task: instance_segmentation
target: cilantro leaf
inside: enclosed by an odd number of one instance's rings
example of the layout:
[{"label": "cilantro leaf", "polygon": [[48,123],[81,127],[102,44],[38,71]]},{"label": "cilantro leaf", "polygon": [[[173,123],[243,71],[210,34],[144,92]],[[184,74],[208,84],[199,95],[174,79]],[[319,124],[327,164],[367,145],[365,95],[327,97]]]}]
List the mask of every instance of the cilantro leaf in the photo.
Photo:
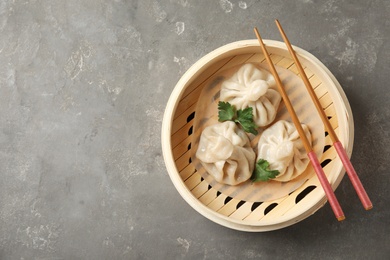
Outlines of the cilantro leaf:
[{"label": "cilantro leaf", "polygon": [[241,125],[245,132],[251,133],[255,135],[259,134],[256,130],[258,126],[254,123],[253,118],[253,109],[252,107],[248,107],[242,110],[241,109],[236,111],[235,107],[228,102],[219,101],[218,106],[218,121],[221,122],[228,121],[232,121]]},{"label": "cilantro leaf", "polygon": [[229,121],[233,121],[233,119],[235,115],[236,112],[234,106],[233,106],[228,102],[219,101],[218,106],[218,111],[219,109],[218,116],[218,121],[220,122]]},{"label": "cilantro leaf", "polygon": [[240,124],[243,127],[244,131],[257,135],[258,133],[256,129],[257,127],[253,120],[253,109],[252,107],[248,107],[243,110],[241,110],[241,109],[237,111],[237,119],[234,121]]},{"label": "cilantro leaf", "polygon": [[252,182],[265,181],[267,181],[276,177],[280,172],[277,170],[270,170],[269,167],[269,163],[268,161],[263,159],[259,159],[256,164],[253,172],[251,178]]}]

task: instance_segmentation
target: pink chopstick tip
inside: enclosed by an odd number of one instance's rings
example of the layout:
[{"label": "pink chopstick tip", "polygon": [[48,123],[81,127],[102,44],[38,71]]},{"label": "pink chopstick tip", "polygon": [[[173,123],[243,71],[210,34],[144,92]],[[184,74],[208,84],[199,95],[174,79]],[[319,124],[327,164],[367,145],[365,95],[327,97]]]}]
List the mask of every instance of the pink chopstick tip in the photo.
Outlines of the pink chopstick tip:
[{"label": "pink chopstick tip", "polygon": [[344,215],[342,216],[337,217],[337,220],[341,222],[341,221],[345,220],[345,216]]},{"label": "pink chopstick tip", "polygon": [[350,161],[348,156],[340,141],[334,143],[334,146],[339,156],[350,179],[352,184],[355,189],[358,196],[365,209],[368,210],[372,209],[372,203],[363,186],[351,162]]},{"label": "pink chopstick tip", "polygon": [[330,184],[320,164],[314,151],[312,151],[307,154],[310,160],[319,180],[322,187],[327,197],[329,203],[338,221],[341,221],[345,219],[345,216],[338,201]]}]

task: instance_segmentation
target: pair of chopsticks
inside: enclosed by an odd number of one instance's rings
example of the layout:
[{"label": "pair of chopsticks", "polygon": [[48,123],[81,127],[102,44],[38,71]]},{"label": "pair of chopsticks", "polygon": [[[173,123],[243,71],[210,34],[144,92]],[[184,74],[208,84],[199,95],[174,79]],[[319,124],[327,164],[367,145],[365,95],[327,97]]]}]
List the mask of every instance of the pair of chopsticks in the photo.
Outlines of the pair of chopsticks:
[{"label": "pair of chopsticks", "polygon": [[[298,69],[299,73],[324,124],[330,136],[334,146],[345,168],[355,190],[363,205],[366,210],[370,210],[373,206],[363,186],[342,145],[332,127],[323,109],[299,60],[278,20],[275,20],[276,24],[289,51]],[[319,162],[317,157],[310,144],[303,130],[299,120],[291,103],[284,89],[281,81],[269,55],[257,28],[254,28],[254,30],[266,59],[277,84],[279,90],[289,113],[298,132],[303,143],[307,154],[327,197],[331,207],[337,219],[341,221],[345,219],[345,216],[329,182]]]}]

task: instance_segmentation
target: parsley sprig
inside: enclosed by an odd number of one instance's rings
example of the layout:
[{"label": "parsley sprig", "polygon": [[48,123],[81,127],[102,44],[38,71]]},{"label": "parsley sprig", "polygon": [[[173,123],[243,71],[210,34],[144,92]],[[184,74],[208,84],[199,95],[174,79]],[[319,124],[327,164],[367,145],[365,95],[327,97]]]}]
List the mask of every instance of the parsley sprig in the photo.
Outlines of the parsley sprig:
[{"label": "parsley sprig", "polygon": [[242,110],[240,109],[236,111],[236,108],[228,102],[219,101],[218,106],[218,120],[221,122],[228,121],[232,121],[241,125],[245,132],[252,133],[252,134],[257,135],[258,133],[256,129],[258,128],[256,124],[254,123],[253,118],[253,109],[252,107],[248,107]]},{"label": "parsley sprig", "polygon": [[253,172],[251,178],[252,182],[267,181],[276,177],[280,172],[277,170],[270,170],[269,167],[269,163],[268,161],[263,159],[259,159],[256,164]]}]

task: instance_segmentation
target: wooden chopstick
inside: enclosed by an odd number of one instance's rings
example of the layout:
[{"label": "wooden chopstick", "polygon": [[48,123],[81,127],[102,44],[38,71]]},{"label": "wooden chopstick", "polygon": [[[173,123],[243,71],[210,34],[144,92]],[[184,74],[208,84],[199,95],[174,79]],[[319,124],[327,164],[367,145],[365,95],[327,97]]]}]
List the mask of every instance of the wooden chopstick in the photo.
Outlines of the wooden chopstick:
[{"label": "wooden chopstick", "polygon": [[310,95],[312,100],[315,105],[318,112],[328,132],[335,148],[343,164],[355,190],[363,205],[366,210],[369,210],[373,208],[373,206],[354,168],[348,157],[344,148],[333,129],[322,107],[318,98],[315,93],[311,84],[305,73],[303,68],[294,51],[291,44],[286,35],[281,25],[278,20],[275,20],[276,24],[285,43],[298,69],[300,75]]},{"label": "wooden chopstick", "polygon": [[303,143],[307,154],[314,169],[327,197],[333,211],[337,219],[341,221],[345,219],[345,216],[338,201],[330,184],[328,181],[315,153],[312,148],[307,138],[299,120],[291,103],[289,98],[284,90],[283,85],[274,66],[257,28],[254,28],[254,31],[257,37],[268,64],[277,84],[277,86],[286,106],[287,109],[298,132]]}]

